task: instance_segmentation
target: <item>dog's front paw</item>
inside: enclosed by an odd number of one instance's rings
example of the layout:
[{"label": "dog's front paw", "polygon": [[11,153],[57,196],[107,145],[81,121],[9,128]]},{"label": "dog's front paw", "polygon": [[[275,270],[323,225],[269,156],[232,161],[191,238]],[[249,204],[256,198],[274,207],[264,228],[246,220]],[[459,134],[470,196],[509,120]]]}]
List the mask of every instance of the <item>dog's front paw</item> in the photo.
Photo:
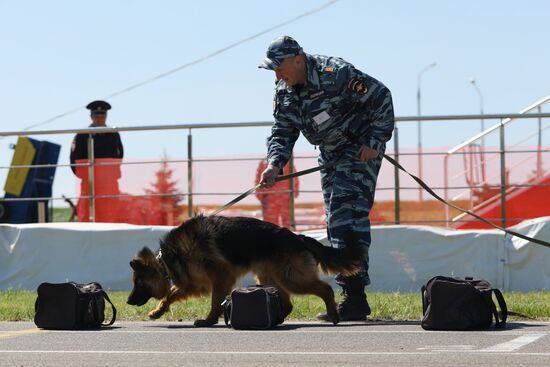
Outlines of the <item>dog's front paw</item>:
[{"label": "dog's front paw", "polygon": [[208,327],[212,326],[218,322],[216,321],[198,319],[194,321],[194,326],[199,327]]},{"label": "dog's front paw", "polygon": [[158,319],[170,309],[170,303],[165,300],[161,300],[158,304],[157,307],[148,313],[149,318],[154,319]]},{"label": "dog's front paw", "polygon": [[151,319],[158,319],[167,311],[165,310],[160,308],[156,308],[148,313],[148,317]]}]

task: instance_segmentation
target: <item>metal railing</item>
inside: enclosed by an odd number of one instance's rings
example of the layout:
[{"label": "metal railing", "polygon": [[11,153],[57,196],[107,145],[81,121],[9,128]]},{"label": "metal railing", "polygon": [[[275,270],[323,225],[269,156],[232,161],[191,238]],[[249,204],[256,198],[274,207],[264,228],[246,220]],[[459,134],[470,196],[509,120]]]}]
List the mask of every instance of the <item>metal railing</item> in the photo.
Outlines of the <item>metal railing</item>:
[{"label": "metal railing", "polygon": [[[506,196],[508,185],[506,175],[507,170],[506,165],[506,156],[505,127],[511,123],[516,122],[525,117],[538,118],[537,137],[536,164],[536,177],[541,178],[543,174],[542,149],[542,133],[544,129],[542,127],[542,107],[550,101],[550,95],[523,109],[517,116],[509,116],[503,119],[499,122],[462,143],[450,149],[444,159],[444,196],[445,200],[452,201],[456,200],[466,193],[466,190],[451,198],[449,195],[449,161],[453,155],[469,153],[471,159],[477,155],[480,163],[470,160],[471,179],[466,181],[472,181],[467,189],[470,199],[470,209],[476,210],[480,206],[476,206],[473,202],[474,192],[476,188],[488,186],[488,178],[486,172],[487,165],[485,147],[485,140],[490,136],[498,132],[499,134],[499,150],[500,168],[499,172],[500,180],[500,193],[501,223],[502,227],[506,227]],[[450,216],[449,207],[445,207],[445,219],[448,227],[453,222],[463,219],[468,214],[462,213],[451,219]],[[478,182],[475,182],[474,173],[476,169],[479,169],[480,173]],[[488,119],[487,115],[481,115],[480,119]],[[536,114],[529,114],[535,110],[539,113]],[[467,167],[464,173],[467,176]],[[497,199],[494,196],[492,200]]]},{"label": "metal railing", "polygon": [[[193,163],[197,161],[193,156],[193,130],[204,129],[233,128],[269,127],[273,122],[247,122],[237,123],[209,123],[141,126],[119,127],[102,127],[75,129],[24,131],[16,131],[0,132],[0,137],[11,137],[46,135],[57,135],[81,133],[86,134],[113,132],[188,130],[187,141],[187,159],[177,161],[187,163],[188,175],[188,191],[180,195],[187,195],[188,215],[192,215],[194,206],[193,199],[197,195],[193,189]],[[447,155],[456,154],[461,147],[470,146],[472,142],[485,136],[491,132],[500,129],[502,134],[506,124],[517,119],[538,119],[540,124],[543,118],[550,118],[550,113],[544,113],[539,109],[539,113],[527,113],[527,109],[519,113],[504,114],[468,115],[445,115],[396,117],[396,123],[402,123],[424,121],[451,121],[456,122],[460,121],[486,119],[484,120],[498,119],[502,120],[500,123],[460,145],[447,152]],[[90,220],[94,221],[95,199],[99,197],[95,195],[93,184],[94,172],[93,168],[96,164],[93,154],[93,145],[88,148],[89,153],[88,174],[90,189],[88,197],[90,208]],[[394,183],[395,217],[393,222],[399,224],[401,220],[400,216],[401,190],[412,189],[416,188],[402,187],[399,178],[400,174],[395,168],[394,175]],[[396,125],[393,140],[394,151],[393,156],[397,161],[404,154],[400,153],[399,136],[399,130]],[[19,199],[0,199],[0,202],[21,200],[40,201],[46,198],[23,198]],[[505,148],[503,134],[501,140],[501,153],[504,157]],[[60,197],[50,197],[49,200],[65,200]],[[445,177],[448,177],[447,165],[445,165]],[[29,166],[12,166],[11,168],[23,168]],[[93,144],[93,139],[88,139],[89,143]],[[545,102],[549,100],[550,96],[544,99]],[[55,165],[59,167],[71,165]],[[132,163],[122,162],[123,165]],[[448,189],[446,184],[444,190]],[[31,166],[36,168],[40,166]]]}]

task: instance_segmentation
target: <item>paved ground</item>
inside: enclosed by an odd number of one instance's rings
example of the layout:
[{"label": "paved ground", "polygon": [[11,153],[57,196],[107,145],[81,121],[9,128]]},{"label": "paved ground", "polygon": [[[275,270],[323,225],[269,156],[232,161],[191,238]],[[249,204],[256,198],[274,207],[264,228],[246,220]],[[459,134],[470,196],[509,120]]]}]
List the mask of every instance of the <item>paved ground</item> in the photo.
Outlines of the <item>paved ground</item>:
[{"label": "paved ground", "polygon": [[159,366],[320,366],[367,366],[379,365],[388,366],[499,366],[550,366],[550,323],[510,323],[507,329],[472,332],[430,332],[422,330],[417,323],[372,322],[364,323],[342,323],[338,326],[316,323],[304,323],[288,322],[275,330],[263,331],[235,331],[220,325],[207,329],[194,328],[189,322],[117,322],[113,327],[99,331],[46,331],[37,329],[32,322],[0,322],[0,366]]}]

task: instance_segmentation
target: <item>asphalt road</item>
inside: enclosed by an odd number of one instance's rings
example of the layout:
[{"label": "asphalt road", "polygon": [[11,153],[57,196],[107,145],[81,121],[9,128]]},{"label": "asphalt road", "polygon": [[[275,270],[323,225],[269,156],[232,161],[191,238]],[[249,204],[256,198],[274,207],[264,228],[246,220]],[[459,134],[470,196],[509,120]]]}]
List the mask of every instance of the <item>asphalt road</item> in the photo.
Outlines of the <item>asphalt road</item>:
[{"label": "asphalt road", "polygon": [[189,322],[117,322],[110,328],[97,331],[47,331],[37,329],[32,322],[0,322],[0,366],[133,366],[320,366],[417,366],[550,366],[550,323],[532,322],[511,322],[505,330],[496,330],[465,332],[424,331],[417,323],[393,322],[342,323],[337,326],[319,323],[288,322],[274,330],[262,331],[236,331],[221,325],[212,328],[198,329]]}]

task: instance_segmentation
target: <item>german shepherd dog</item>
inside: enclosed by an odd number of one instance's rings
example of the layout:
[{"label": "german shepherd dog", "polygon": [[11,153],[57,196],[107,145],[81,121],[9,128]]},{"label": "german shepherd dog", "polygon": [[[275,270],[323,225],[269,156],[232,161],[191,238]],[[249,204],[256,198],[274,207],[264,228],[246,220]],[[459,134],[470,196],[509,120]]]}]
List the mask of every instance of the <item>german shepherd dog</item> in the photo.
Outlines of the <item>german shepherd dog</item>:
[{"label": "german shepherd dog", "polygon": [[340,249],[325,246],[314,239],[303,235],[298,235],[274,224],[253,218],[197,215],[188,220],[168,233],[160,242],[160,249],[156,255],[145,246],[130,263],[133,273],[133,288],[127,300],[127,304],[142,306],[152,297],[160,300],[158,306],[148,314],[151,319],[158,319],[167,311],[173,302],[211,294],[211,309],[206,318],[194,321],[194,325],[199,327],[216,325],[223,310],[221,304],[234,287],[238,279],[249,271],[254,274],[259,284],[276,286],[280,290],[285,318],[292,310],[290,294],[313,294],[323,299],[329,318],[335,324],[339,323],[332,287],[319,279],[318,267],[327,274],[339,273],[349,276],[357,273],[366,256],[366,249],[358,244],[353,235],[348,235],[346,248]]}]

